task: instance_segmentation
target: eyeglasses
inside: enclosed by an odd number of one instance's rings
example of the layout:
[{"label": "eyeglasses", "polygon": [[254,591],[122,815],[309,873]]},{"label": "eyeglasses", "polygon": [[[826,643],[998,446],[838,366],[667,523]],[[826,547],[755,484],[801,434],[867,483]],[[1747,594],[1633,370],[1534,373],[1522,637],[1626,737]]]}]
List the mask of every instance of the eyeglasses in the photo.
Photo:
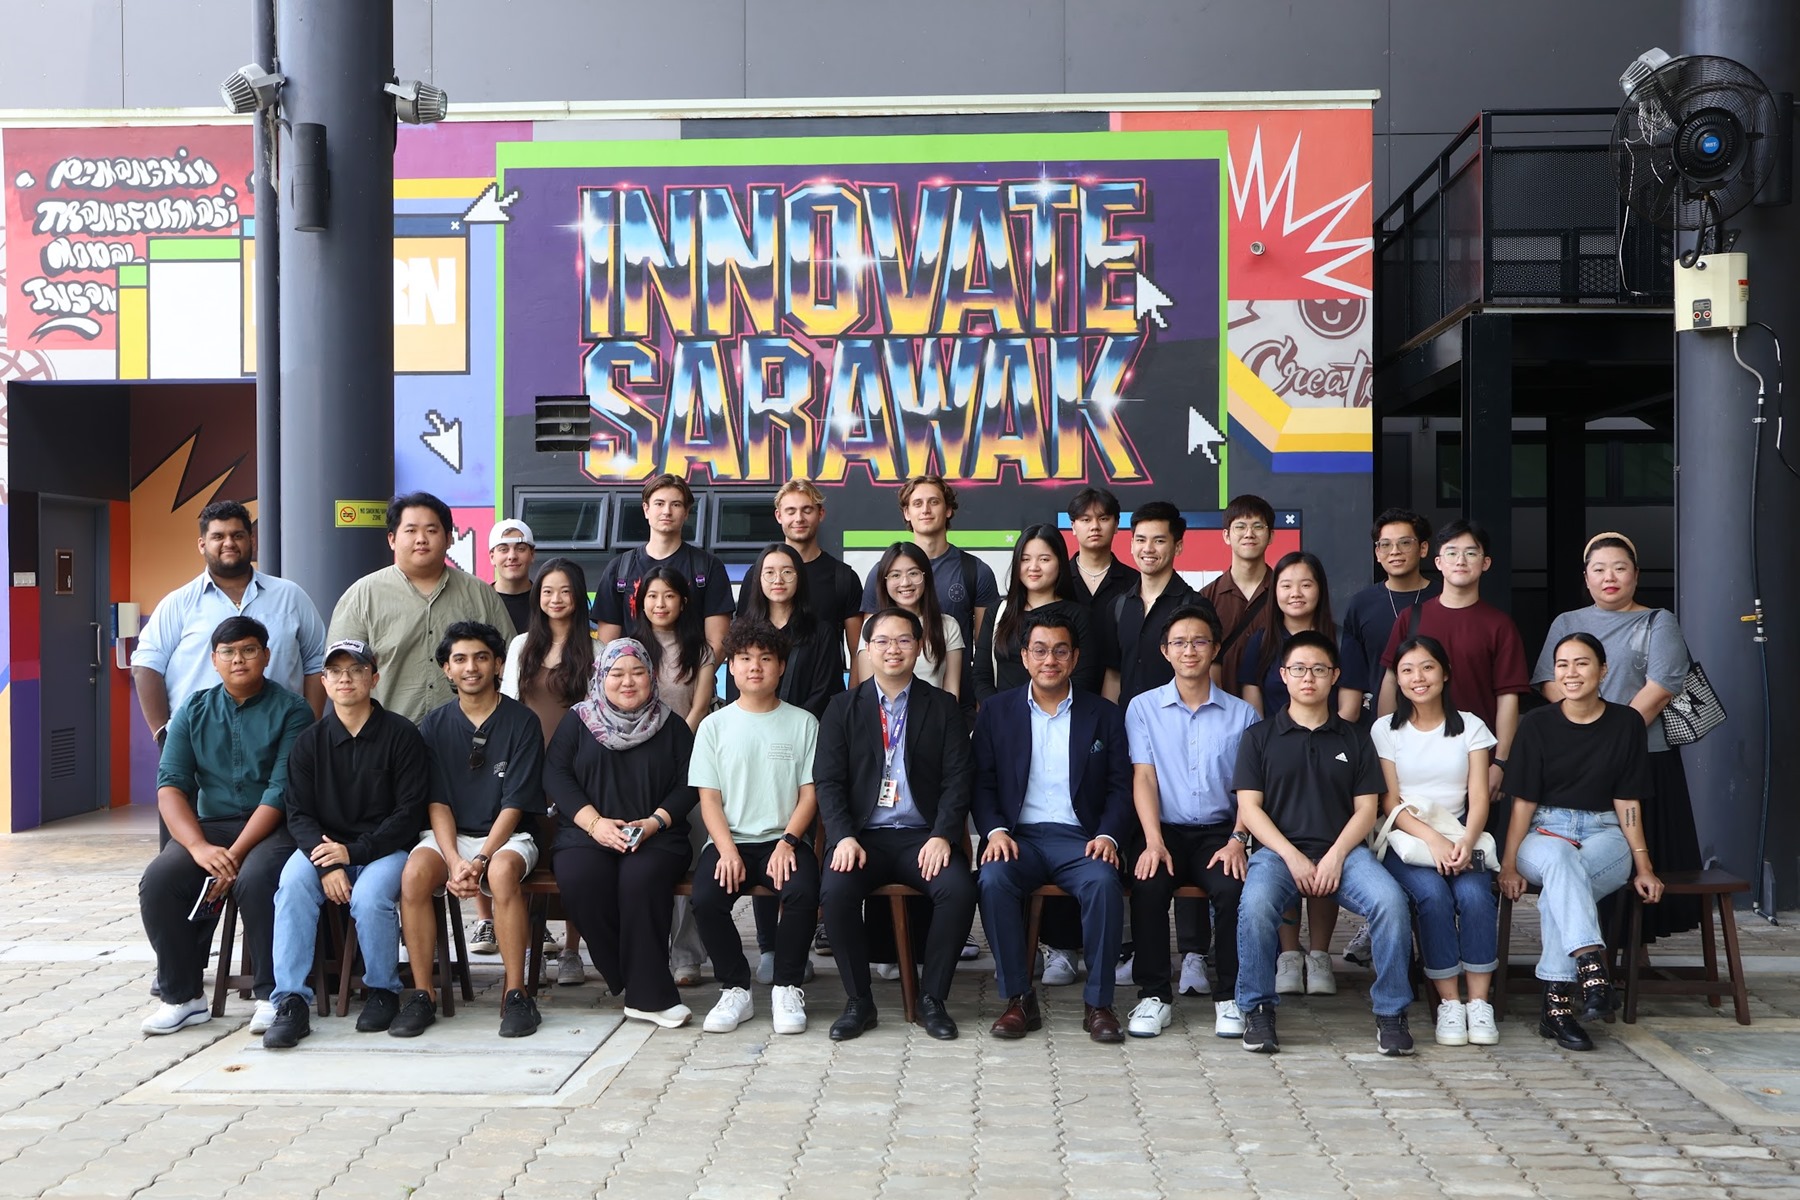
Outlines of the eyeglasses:
[{"label": "eyeglasses", "polygon": [[764,580],[794,581],[798,576],[795,569],[789,567],[785,568],[764,568],[759,575]]},{"label": "eyeglasses", "polygon": [[890,648],[898,649],[904,651],[913,647],[918,640],[908,634],[896,637],[882,636],[875,637],[869,641],[869,647],[878,652],[884,652]]},{"label": "eyeglasses", "polygon": [[1303,679],[1309,675],[1316,680],[1326,679],[1335,668],[1322,664],[1292,664],[1281,667],[1283,674],[1292,679],[1297,680]]},{"label": "eyeglasses", "polygon": [[336,668],[326,667],[323,672],[326,679],[330,681],[346,681],[366,677],[370,674],[371,668],[365,664],[354,664],[349,666]]},{"label": "eyeglasses", "polygon": [[1260,534],[1269,532],[1270,526],[1261,522],[1246,522],[1240,521],[1234,523],[1229,527],[1229,531],[1234,534]]},{"label": "eyeglasses", "polygon": [[918,568],[904,571],[890,571],[884,577],[888,583],[919,582],[924,579],[924,572]]},{"label": "eyeglasses", "polygon": [[214,647],[213,654],[217,657],[224,660],[234,662],[241,662],[250,661],[262,653],[264,647],[258,646],[230,646],[228,647]]},{"label": "eyeglasses", "polygon": [[485,733],[477,733],[473,738],[468,762],[468,766],[471,771],[479,770],[485,766],[485,748],[487,744],[489,735]]},{"label": "eyeglasses", "polygon": [[1446,560],[1455,561],[1477,561],[1486,556],[1486,552],[1479,547],[1458,550],[1448,549],[1440,550],[1440,557]]},{"label": "eyeglasses", "polygon": [[1190,650],[1203,650],[1215,644],[1211,638],[1182,638],[1170,639],[1165,643],[1169,649],[1178,653]]},{"label": "eyeglasses", "polygon": [[1053,658],[1059,662],[1067,661],[1071,658],[1075,649],[1067,643],[1059,643],[1053,646],[1040,643],[1033,643],[1026,648],[1025,656],[1040,661]]},{"label": "eyeglasses", "polygon": [[1409,550],[1419,545],[1419,540],[1415,537],[1405,537],[1398,539],[1383,539],[1375,543],[1375,549],[1378,553],[1386,554],[1396,550]]}]

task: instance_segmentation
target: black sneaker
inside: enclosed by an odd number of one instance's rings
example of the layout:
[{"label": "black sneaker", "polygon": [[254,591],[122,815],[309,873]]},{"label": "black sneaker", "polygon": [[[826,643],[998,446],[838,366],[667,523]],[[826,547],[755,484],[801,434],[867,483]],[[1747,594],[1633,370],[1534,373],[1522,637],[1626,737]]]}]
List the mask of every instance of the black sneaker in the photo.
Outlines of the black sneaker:
[{"label": "black sneaker", "polygon": [[299,995],[288,995],[279,1003],[275,1019],[261,1037],[264,1049],[284,1049],[293,1047],[310,1034],[309,1004]]},{"label": "black sneaker", "polygon": [[833,951],[829,942],[824,925],[821,923],[816,926],[815,936],[812,945],[812,952],[824,956],[833,956]]},{"label": "black sneaker", "polygon": [[405,992],[398,1013],[391,1019],[386,1031],[393,1037],[409,1038],[418,1036],[435,1021],[435,1002],[425,990],[416,989]]},{"label": "black sneaker", "polygon": [[1279,1052],[1280,1047],[1276,1031],[1276,1011],[1273,1005],[1265,1003],[1255,1007],[1243,1014],[1244,1026],[1242,1045],[1246,1051],[1271,1054]]},{"label": "black sneaker", "polygon": [[516,988],[506,993],[503,1003],[500,1036],[510,1038],[528,1036],[534,1033],[541,1023],[541,1017],[534,1000],[529,997],[524,990]]},{"label": "black sneaker", "polygon": [[370,989],[368,996],[356,1022],[355,1028],[357,1032],[379,1032],[388,1030],[393,1023],[399,1010],[399,999],[396,992],[386,989]]},{"label": "black sneaker", "polygon": [[1378,1047],[1383,1056],[1405,1056],[1414,1054],[1414,1042],[1409,1030],[1407,1016],[1403,1012],[1389,1016],[1377,1015]]}]

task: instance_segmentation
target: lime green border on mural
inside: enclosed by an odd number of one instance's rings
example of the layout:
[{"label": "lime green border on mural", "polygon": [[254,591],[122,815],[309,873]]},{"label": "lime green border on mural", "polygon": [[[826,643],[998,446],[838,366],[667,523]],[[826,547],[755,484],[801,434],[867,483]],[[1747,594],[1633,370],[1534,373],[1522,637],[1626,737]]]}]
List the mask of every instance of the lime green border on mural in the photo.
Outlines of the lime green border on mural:
[{"label": "lime green border on mural", "polygon": [[[1230,216],[1230,202],[1228,172],[1222,162],[1219,172],[1218,308],[1219,326],[1217,345],[1217,372],[1219,392],[1216,429],[1223,437],[1229,433],[1228,342],[1229,308],[1228,294],[1228,236]],[[1219,480],[1218,507],[1221,512],[1228,506],[1230,494],[1229,480],[1230,450],[1228,442],[1222,441],[1219,446]]]},{"label": "lime green border on mural", "polygon": [[[508,170],[601,167],[733,167],[812,165],[827,167],[932,163],[1004,163],[1033,161],[1215,160],[1219,162],[1217,429],[1227,432],[1228,393],[1225,357],[1228,353],[1227,246],[1229,191],[1225,163],[1229,136],[1223,131],[1070,132],[1066,133],[898,135],[894,136],[786,138],[709,138],[624,142],[504,142],[496,145],[496,179],[503,194]],[[505,467],[505,225],[501,225],[496,250],[496,366],[495,510],[503,514]],[[1218,504],[1222,510],[1228,502],[1229,446],[1221,444]]]}]

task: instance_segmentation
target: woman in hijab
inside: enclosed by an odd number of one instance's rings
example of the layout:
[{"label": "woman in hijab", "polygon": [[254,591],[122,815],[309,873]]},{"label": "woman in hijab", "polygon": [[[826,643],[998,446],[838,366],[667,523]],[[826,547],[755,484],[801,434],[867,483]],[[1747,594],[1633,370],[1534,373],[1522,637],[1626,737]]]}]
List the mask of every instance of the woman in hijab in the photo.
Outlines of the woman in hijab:
[{"label": "woman in hijab", "polygon": [[592,959],[613,993],[625,997],[624,1016],[672,1028],[685,1024],[692,1013],[680,1001],[667,958],[674,888],[688,868],[691,852],[686,830],[697,796],[687,782],[693,736],[686,723],[659,699],[648,650],[637,639],[621,638],[607,644],[596,663],[586,698],[564,716],[548,746],[543,784],[561,819],[552,861],[565,909],[586,937]]}]

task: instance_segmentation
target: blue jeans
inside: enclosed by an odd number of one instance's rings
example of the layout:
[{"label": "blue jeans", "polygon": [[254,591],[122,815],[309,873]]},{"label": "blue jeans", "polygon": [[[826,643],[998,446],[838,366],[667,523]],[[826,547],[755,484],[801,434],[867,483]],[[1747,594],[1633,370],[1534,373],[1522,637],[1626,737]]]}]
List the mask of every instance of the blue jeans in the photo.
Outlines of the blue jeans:
[{"label": "blue jeans", "polygon": [[[1542,948],[1535,972],[1538,979],[1554,982],[1573,981],[1576,977],[1575,950],[1604,944],[1596,902],[1625,884],[1632,875],[1632,852],[1618,825],[1617,813],[1539,807],[1535,812],[1532,829],[1521,842],[1516,861],[1519,873],[1542,889],[1538,905]],[[1536,832],[1539,827],[1563,836],[1549,836]]]},{"label": "blue jeans", "polygon": [[[274,949],[275,987],[271,999],[277,1004],[288,995],[301,996],[309,1006],[315,998],[310,983],[320,911],[326,900],[319,874],[304,851],[296,850],[284,865],[275,899]],[[364,963],[363,976],[366,988],[399,991],[398,963],[399,925],[397,906],[407,851],[399,851],[365,865],[344,867],[352,886],[349,908],[356,925],[357,940]]]},{"label": "blue jeans", "polygon": [[[1368,923],[1376,978],[1371,989],[1372,1010],[1380,1017],[1404,1013],[1413,998],[1408,973],[1411,949],[1411,926],[1406,894],[1366,847],[1359,845],[1347,855],[1335,899],[1344,907],[1364,917]],[[1239,973],[1235,999],[1244,1013],[1262,1004],[1280,1004],[1275,989],[1275,968],[1282,914],[1299,900],[1300,892],[1282,858],[1272,849],[1260,848],[1251,855],[1238,912]]]},{"label": "blue jeans", "polygon": [[1471,869],[1452,876],[1443,876],[1435,868],[1407,864],[1390,850],[1382,861],[1407,894],[1416,918],[1424,975],[1431,980],[1453,979],[1464,973],[1490,974],[1497,968],[1497,901],[1493,888],[1494,875],[1489,871]]},{"label": "blue jeans", "polygon": [[997,982],[1002,999],[1011,1000],[1031,990],[1031,965],[1026,939],[1025,903],[1038,886],[1053,883],[1072,895],[1079,906],[1088,971],[1083,996],[1085,1004],[1106,1008],[1114,1002],[1115,970],[1126,909],[1120,872],[1102,860],[1085,857],[1088,836],[1078,827],[1053,824],[1028,824],[1010,831],[1019,851],[1017,860],[983,863],[977,876],[982,924],[994,956]]}]

